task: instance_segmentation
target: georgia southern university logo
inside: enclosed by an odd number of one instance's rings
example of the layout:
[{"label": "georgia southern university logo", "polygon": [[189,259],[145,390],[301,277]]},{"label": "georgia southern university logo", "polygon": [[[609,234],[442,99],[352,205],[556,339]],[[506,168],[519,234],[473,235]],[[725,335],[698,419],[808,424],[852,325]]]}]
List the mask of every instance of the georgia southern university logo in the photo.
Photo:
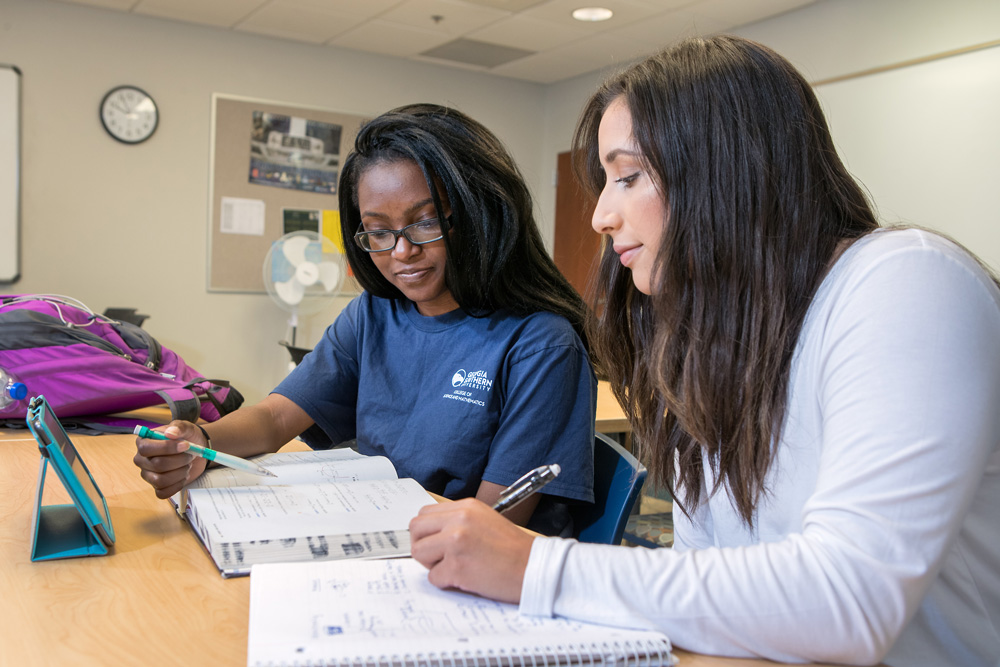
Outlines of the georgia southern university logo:
[{"label": "georgia southern university logo", "polygon": [[483,370],[468,372],[464,369],[460,369],[452,375],[451,383],[455,390],[451,393],[444,394],[443,398],[469,403],[485,407],[485,403],[483,399],[492,389],[493,380],[488,377],[487,371]]}]

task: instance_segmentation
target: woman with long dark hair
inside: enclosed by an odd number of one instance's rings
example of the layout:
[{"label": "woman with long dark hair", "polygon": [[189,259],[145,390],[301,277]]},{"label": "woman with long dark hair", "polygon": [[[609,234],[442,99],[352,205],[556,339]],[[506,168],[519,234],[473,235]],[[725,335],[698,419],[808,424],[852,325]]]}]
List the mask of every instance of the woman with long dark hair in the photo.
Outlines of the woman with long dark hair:
[{"label": "woman with long dark hair", "polygon": [[[449,257],[444,270],[447,288],[462,310],[473,316],[505,310],[522,316],[540,312],[553,312],[569,321],[579,336],[586,342],[584,326],[587,310],[582,300],[555,265],[544,246],[534,218],[532,197],[517,166],[496,136],[481,124],[456,110],[432,104],[417,104],[400,108],[377,117],[362,128],[355,142],[355,150],[347,157],[341,177],[340,198],[341,227],[344,238],[351,238],[363,227],[364,217],[359,207],[358,193],[360,178],[374,165],[403,162],[417,164],[427,181],[437,218],[451,218],[450,232],[441,239]],[[372,260],[379,257],[354,244],[346,247],[347,256],[361,285],[371,294],[388,300],[406,297],[378,268]]]},{"label": "woman with long dark hair", "polygon": [[[427,490],[452,498],[473,497],[490,504],[524,472],[545,464],[559,464],[562,473],[544,489],[507,513],[512,520],[546,534],[572,534],[571,504],[593,502],[593,449],[596,384],[584,340],[586,307],[545,251],[533,215],[531,196],[519,171],[499,139],[479,123],[457,110],[426,103],[397,108],[368,122],[360,130],[341,173],[339,192],[341,224],[349,263],[365,292],[347,306],[300,365],[262,402],[204,427],[175,421],[165,433],[199,443],[209,436],[215,448],[242,456],[274,451],[299,434],[315,449],[355,440],[361,454],[388,456],[401,476],[415,478]],[[203,461],[175,453],[177,443],[140,439],[136,463],[161,497],[167,497],[203,472]]]},{"label": "woman with long dark hair", "polygon": [[605,547],[525,535],[480,504],[465,502],[425,509],[411,524],[414,557],[429,567],[431,582],[520,603],[522,613],[565,616],[602,623],[662,629],[680,647],[701,652],[794,661],[903,665],[996,665],[1000,657],[1000,466],[1000,292],[993,277],[964,249],[936,234],[917,229],[881,229],[864,193],[836,154],[824,116],[809,84],[785,59],[755,42],[723,36],[684,42],[633,66],[608,81],[587,103],[575,136],[581,180],[597,198],[592,226],[607,237],[597,285],[603,308],[591,338],[596,362],[608,377],[633,426],[640,455],[674,496],[675,548],[654,550]]}]

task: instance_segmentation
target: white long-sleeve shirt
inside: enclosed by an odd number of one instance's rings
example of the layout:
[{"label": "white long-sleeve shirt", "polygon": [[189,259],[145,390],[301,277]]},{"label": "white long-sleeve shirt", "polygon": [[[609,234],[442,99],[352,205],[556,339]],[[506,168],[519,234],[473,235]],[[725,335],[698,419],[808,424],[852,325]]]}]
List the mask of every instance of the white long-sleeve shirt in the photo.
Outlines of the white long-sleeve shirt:
[{"label": "white long-sleeve shirt", "polygon": [[689,519],[676,510],[674,549],[630,549],[547,538],[535,539],[524,580],[520,609],[523,614],[564,616],[608,624],[660,629],[678,646],[697,652],[788,661],[824,661],[856,664],[989,666],[1000,665],[1000,292],[969,255],[938,236],[917,230],[880,231],[853,243],[826,276],[806,317],[793,361],[786,422],[767,481],[768,495],[759,503],[753,532],[746,529],[724,491],[696,507]]}]

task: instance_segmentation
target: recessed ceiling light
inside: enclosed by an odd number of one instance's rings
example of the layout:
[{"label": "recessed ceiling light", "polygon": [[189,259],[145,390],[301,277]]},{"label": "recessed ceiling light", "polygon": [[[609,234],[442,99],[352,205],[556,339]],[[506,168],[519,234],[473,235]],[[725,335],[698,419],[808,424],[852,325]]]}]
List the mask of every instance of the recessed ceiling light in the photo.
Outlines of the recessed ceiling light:
[{"label": "recessed ceiling light", "polygon": [[613,12],[609,9],[601,7],[586,7],[577,9],[572,12],[572,17],[577,20],[594,22],[608,20],[613,16]]}]

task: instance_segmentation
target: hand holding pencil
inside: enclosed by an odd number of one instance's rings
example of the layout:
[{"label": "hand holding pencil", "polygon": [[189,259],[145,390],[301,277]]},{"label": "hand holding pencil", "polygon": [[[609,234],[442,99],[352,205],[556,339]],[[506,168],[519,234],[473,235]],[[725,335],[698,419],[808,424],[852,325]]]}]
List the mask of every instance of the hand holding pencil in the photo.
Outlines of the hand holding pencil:
[{"label": "hand holding pencil", "polygon": [[[219,452],[196,444],[200,442],[206,442],[198,426],[188,421],[176,420],[166,426],[165,431],[144,431],[145,437],[141,435],[136,439],[136,453],[132,461],[140,470],[141,477],[153,487],[158,498],[164,499],[169,498],[199,477],[205,470],[210,459],[199,454],[193,447],[213,452],[218,458]],[[263,474],[255,470],[254,474]]]},{"label": "hand holding pencil", "polygon": [[[251,461],[185,441],[188,446],[188,451],[195,455],[233,469],[264,476],[277,477],[277,475],[263,467]],[[134,432],[138,437],[159,440],[170,440],[173,439],[163,433],[153,430],[145,426],[136,426]]]}]

